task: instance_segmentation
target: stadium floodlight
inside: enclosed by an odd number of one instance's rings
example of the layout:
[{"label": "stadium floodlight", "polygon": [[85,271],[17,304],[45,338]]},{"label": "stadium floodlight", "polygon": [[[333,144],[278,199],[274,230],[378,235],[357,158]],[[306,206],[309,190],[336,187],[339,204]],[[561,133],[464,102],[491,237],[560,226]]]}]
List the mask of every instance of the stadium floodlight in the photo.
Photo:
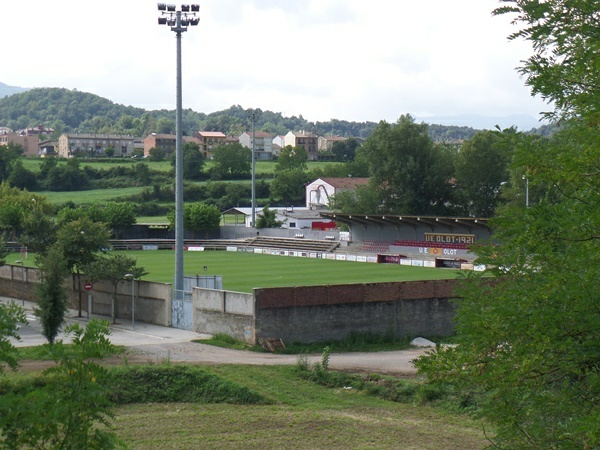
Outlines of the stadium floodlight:
[{"label": "stadium floodlight", "polygon": [[176,85],[176,138],[175,161],[175,264],[174,287],[174,300],[184,300],[184,251],[183,238],[184,234],[183,221],[183,141],[182,106],[182,66],[181,37],[183,32],[187,31],[188,25],[197,25],[199,21],[196,12],[200,10],[198,5],[182,5],[178,12],[175,5],[167,4],[165,10],[160,8],[165,4],[158,4],[161,15],[159,19],[159,24],[168,24],[176,34],[177,48]]},{"label": "stadium floodlight", "polygon": [[255,151],[255,125],[260,115],[261,111],[258,109],[250,109],[246,111],[247,118],[251,121],[252,127],[251,159],[251,170],[252,174],[251,187],[251,226],[256,228],[256,186],[255,163],[256,158]]}]

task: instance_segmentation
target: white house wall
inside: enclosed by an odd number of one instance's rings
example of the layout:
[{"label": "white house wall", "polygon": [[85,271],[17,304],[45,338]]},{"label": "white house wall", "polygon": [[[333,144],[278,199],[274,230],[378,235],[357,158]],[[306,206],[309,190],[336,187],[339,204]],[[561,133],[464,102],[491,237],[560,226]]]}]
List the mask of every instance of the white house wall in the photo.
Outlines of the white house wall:
[{"label": "white house wall", "polygon": [[317,207],[328,207],[331,197],[333,197],[335,193],[335,188],[321,179],[318,179],[306,186],[306,208]]}]

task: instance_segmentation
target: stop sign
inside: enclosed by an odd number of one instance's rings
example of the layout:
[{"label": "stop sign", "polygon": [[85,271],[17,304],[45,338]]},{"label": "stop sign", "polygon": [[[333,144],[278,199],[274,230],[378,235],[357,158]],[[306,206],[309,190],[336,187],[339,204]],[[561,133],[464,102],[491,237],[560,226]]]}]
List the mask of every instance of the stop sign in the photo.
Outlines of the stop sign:
[{"label": "stop sign", "polygon": [[88,291],[92,290],[93,286],[91,282],[87,282],[84,284],[84,288],[87,292]]}]

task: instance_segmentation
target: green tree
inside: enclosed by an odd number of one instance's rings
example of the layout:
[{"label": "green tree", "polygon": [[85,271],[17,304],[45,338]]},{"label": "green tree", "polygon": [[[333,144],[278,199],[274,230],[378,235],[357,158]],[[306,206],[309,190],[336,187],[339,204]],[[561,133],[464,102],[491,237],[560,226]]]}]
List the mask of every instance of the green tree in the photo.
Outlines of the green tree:
[{"label": "green tree", "polygon": [[208,231],[216,229],[219,227],[221,218],[221,213],[217,206],[204,203],[194,203],[184,206],[184,225],[186,229],[197,231]]},{"label": "green tree", "polygon": [[175,122],[171,119],[165,117],[161,117],[157,119],[156,124],[156,132],[160,134],[170,134],[170,133],[175,131]]},{"label": "green tree", "polygon": [[331,209],[345,213],[352,214],[363,214],[367,212],[371,214],[385,213],[377,206],[383,204],[381,191],[371,184],[365,186],[358,186],[355,191],[343,191],[337,194],[330,199],[330,205]]},{"label": "green tree", "polygon": [[211,170],[211,178],[216,179],[229,179],[238,178],[250,174],[251,170],[251,150],[237,143],[218,146],[213,153],[213,167]]},{"label": "green tree", "polygon": [[495,245],[483,245],[477,249],[478,262],[489,267],[485,274],[473,274],[461,290],[462,299],[458,302],[456,347],[436,352],[419,360],[416,366],[431,379],[460,385],[466,397],[477,392],[481,414],[494,428],[492,443],[495,448],[596,448],[600,443],[600,370],[600,314],[598,308],[600,301],[600,207],[600,173],[598,169],[600,130],[598,118],[598,71],[585,72],[588,68],[597,67],[600,56],[598,50],[597,10],[590,2],[570,0],[539,2],[517,0],[512,7],[498,9],[496,13],[517,11],[515,22],[524,28],[514,36],[531,40],[534,45],[534,55],[521,70],[532,90],[555,103],[554,117],[571,117],[571,121],[548,139],[522,139],[516,147],[512,168],[525,173],[531,186],[551,187],[551,191],[531,205],[513,202],[501,208],[493,221]]},{"label": "green tree", "polygon": [[43,184],[46,189],[52,191],[76,191],[86,189],[89,185],[89,179],[85,172],[80,168],[80,164],[78,158],[73,158],[68,160],[65,165],[59,165],[49,170]]},{"label": "green tree", "polygon": [[25,210],[20,204],[4,204],[0,206],[0,229],[10,232],[10,239],[14,240],[19,229],[21,229],[25,215]]},{"label": "green tree", "polygon": [[92,281],[106,280],[112,282],[113,290],[111,314],[114,324],[118,316],[117,299],[117,290],[119,283],[126,280],[125,275],[130,274],[137,280],[148,274],[143,267],[138,267],[136,258],[122,254],[110,254],[106,256],[99,257],[84,267],[84,271]]},{"label": "green tree", "polygon": [[85,330],[77,324],[66,327],[65,332],[72,335],[72,344],[69,349],[61,340],[45,347],[57,365],[44,372],[44,386],[26,393],[13,393],[4,395],[0,408],[0,433],[3,437],[2,446],[9,449],[24,448],[49,449],[107,449],[119,448],[123,446],[110,429],[113,415],[109,398],[108,370],[97,361],[115,353],[115,348],[107,338],[110,332],[107,322],[91,320]]},{"label": "green tree", "polygon": [[309,181],[306,173],[303,170],[298,169],[294,170],[284,170],[277,173],[270,186],[270,194],[272,199],[279,204],[290,206],[299,206],[305,203],[305,184]]},{"label": "green tree", "polygon": [[248,184],[232,183],[226,183],[225,194],[222,198],[219,204],[224,210],[231,207],[239,206],[243,200],[251,197],[251,193]]},{"label": "green tree", "polygon": [[26,215],[22,225],[22,231],[17,240],[30,251],[39,255],[43,255],[56,241],[56,226],[55,221],[40,209],[36,208]]},{"label": "green tree", "polygon": [[97,205],[92,205],[86,214],[93,220],[97,222],[104,222],[114,233],[117,238],[119,238],[120,232],[124,229],[131,226],[136,223],[136,215],[133,204],[128,202],[107,202],[106,204],[101,206]]},{"label": "green tree", "polygon": [[42,183],[47,177],[50,171],[55,168],[58,164],[58,159],[55,157],[44,157],[41,161],[39,168],[39,179]]},{"label": "green tree", "polygon": [[455,161],[456,170],[455,175],[454,199],[456,207],[460,214],[475,217],[492,217],[501,199],[501,185],[507,182],[509,175],[509,164],[511,157],[511,149],[506,147],[510,144],[510,134],[514,134],[514,129],[505,130],[506,135],[491,131],[479,131],[469,140],[463,144]]},{"label": "green tree", "polygon": [[307,164],[308,156],[306,150],[302,147],[293,147],[289,145],[281,149],[281,150],[277,160],[276,169],[275,167],[276,172],[288,170],[300,170],[305,171],[307,168]]},{"label": "green tree", "polygon": [[356,150],[360,145],[358,141],[354,138],[349,138],[342,141],[337,141],[333,143],[332,147],[332,151],[337,161],[350,161],[354,160]]},{"label": "green tree", "polygon": [[0,182],[7,180],[9,176],[12,169],[13,165],[24,152],[24,148],[20,144],[8,143],[9,144],[0,146]]},{"label": "green tree", "polygon": [[533,53],[519,70],[534,95],[538,95],[554,104],[555,110],[546,116],[556,119],[585,116],[597,122],[600,102],[600,72],[598,68],[598,41],[600,37],[598,22],[598,3],[585,0],[550,0],[546,1],[514,0],[510,3],[493,11],[495,15],[512,14],[513,22],[521,28],[509,36],[510,41],[521,38],[530,41],[533,47]]},{"label": "green tree", "polygon": [[382,213],[405,214],[440,214],[446,211],[446,204],[450,198],[450,186],[449,181],[453,173],[453,165],[441,148],[435,145],[427,133],[427,124],[417,124],[410,115],[402,115],[394,125],[382,120],[361,148],[369,164],[370,182],[380,190],[382,205],[372,205],[371,210],[380,209]]},{"label": "green tree", "polygon": [[97,257],[97,253],[101,251],[109,246],[110,231],[104,222],[94,222],[86,217],[84,217],[61,225],[57,233],[57,244],[61,250],[66,260],[70,273],[76,274],[79,310],[79,315],[81,318],[82,306],[81,275],[81,269],[92,262]]},{"label": "green tree", "polygon": [[35,174],[29,170],[24,167],[22,161],[19,159],[14,162],[14,163],[11,171],[7,181],[12,186],[20,189],[35,190],[37,187],[37,180]]},{"label": "green tree", "polygon": [[[204,158],[197,143],[192,142],[185,142],[183,146],[183,178],[186,180],[198,180],[201,176],[201,172],[204,165]],[[175,168],[176,158],[174,152],[171,156],[171,165]]]},{"label": "green tree", "polygon": [[[28,323],[23,309],[14,302],[0,304],[0,362],[4,363],[14,370],[18,366],[17,357],[17,351],[10,338],[20,340],[18,332],[20,326]],[[0,375],[4,369],[4,364],[0,364]]]},{"label": "green tree", "polygon": [[144,185],[149,185],[152,180],[152,174],[149,167],[147,163],[140,163],[133,166],[134,177],[138,180],[139,184]]},{"label": "green tree", "polygon": [[165,160],[166,152],[164,149],[160,148],[154,148],[154,147],[150,149],[148,158],[150,161],[157,162]]},{"label": "green tree", "polygon": [[4,234],[3,234],[1,235],[0,236],[0,267],[4,266],[6,261],[6,257],[7,257],[9,253],[6,247],[6,242]]},{"label": "green tree", "polygon": [[54,342],[56,337],[65,321],[65,315],[67,311],[67,306],[68,296],[64,285],[66,278],[69,273],[64,256],[58,247],[54,246],[48,250],[44,256],[38,259],[38,263],[41,274],[41,280],[36,289],[38,300],[35,310],[35,314],[40,320],[42,327],[42,333],[51,346]]},{"label": "green tree", "polygon": [[281,228],[285,221],[280,221],[276,219],[276,211],[269,209],[268,205],[263,208],[261,212],[258,216],[256,222],[256,228],[260,229],[267,228]]},{"label": "green tree", "polygon": [[107,147],[104,152],[107,157],[113,157],[115,154],[115,149],[112,147]]}]

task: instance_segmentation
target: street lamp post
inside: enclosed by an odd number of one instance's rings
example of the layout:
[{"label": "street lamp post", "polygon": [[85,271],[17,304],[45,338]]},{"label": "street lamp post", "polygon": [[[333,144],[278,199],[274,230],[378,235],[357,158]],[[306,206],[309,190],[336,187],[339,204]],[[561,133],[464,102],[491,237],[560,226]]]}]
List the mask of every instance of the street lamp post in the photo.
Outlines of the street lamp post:
[{"label": "street lamp post", "polygon": [[158,9],[161,13],[158,19],[158,24],[171,26],[171,31],[176,32],[177,50],[176,89],[176,141],[175,164],[175,270],[174,291],[176,299],[182,299],[184,287],[183,226],[183,159],[182,126],[182,90],[181,37],[183,32],[187,31],[188,26],[196,26],[199,22],[197,15],[200,6],[196,4],[182,4],[180,10],[176,10],[176,6],[172,4],[158,3]]},{"label": "street lamp post", "polygon": [[529,206],[529,180],[527,176],[525,175],[524,174],[522,178],[525,180],[526,194],[525,202],[526,204],[526,208],[530,207]]},{"label": "street lamp post", "polygon": [[133,274],[129,273],[124,275],[124,278],[131,279],[131,310],[132,326],[132,330],[136,329],[135,328],[135,292],[134,288],[135,284],[135,277]]},{"label": "street lamp post", "polygon": [[251,170],[252,174],[251,183],[251,226],[254,227],[256,226],[256,186],[255,163],[255,125],[258,118],[260,114],[260,110],[256,109],[248,109],[247,112],[247,117],[251,120],[252,126],[252,132],[251,155]]},{"label": "street lamp post", "polygon": [[24,285],[25,281],[24,270],[24,262],[21,260],[17,260],[16,259],[15,264],[19,264],[21,267],[21,283],[22,285],[21,290],[22,302],[23,308],[25,305],[24,292],[25,288]]}]

